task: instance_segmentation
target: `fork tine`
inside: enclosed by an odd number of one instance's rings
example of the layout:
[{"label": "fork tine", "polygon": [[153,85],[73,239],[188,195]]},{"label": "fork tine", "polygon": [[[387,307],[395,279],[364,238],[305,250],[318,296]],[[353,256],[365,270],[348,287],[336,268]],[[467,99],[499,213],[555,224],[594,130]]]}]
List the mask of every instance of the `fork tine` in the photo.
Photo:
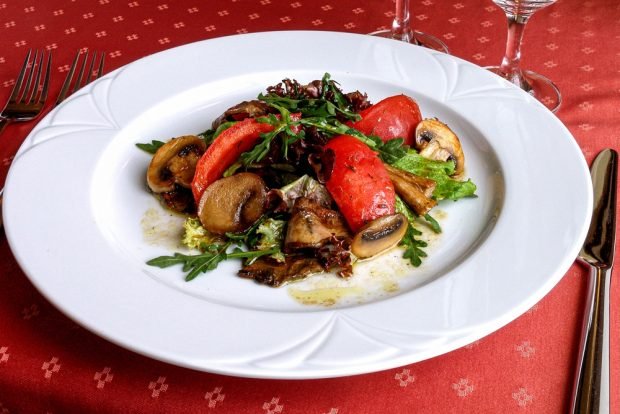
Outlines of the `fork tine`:
[{"label": "fork tine", "polygon": [[23,79],[25,75],[32,52],[32,49],[29,49],[17,79],[14,86],[11,94],[9,98],[9,102],[14,102],[16,101],[22,86]]},{"label": "fork tine", "polygon": [[86,76],[84,80],[84,84],[88,84],[91,80],[93,76],[94,65],[97,58],[97,52],[94,52],[94,53],[87,71]]},{"label": "fork tine", "polygon": [[26,99],[27,90],[31,90],[29,96],[26,102],[29,104],[33,103],[35,98],[39,93],[39,89],[42,70],[44,61],[44,56],[45,58],[44,52],[41,52],[38,60],[34,59],[32,67],[31,76],[36,70],[35,78],[33,83],[28,85],[28,87],[24,91],[24,99]]},{"label": "fork tine", "polygon": [[32,61],[30,65],[30,70],[28,73],[27,79],[22,91],[20,94],[18,101],[24,103],[29,92],[31,88],[32,84],[33,77],[36,70],[37,62],[39,58],[39,51],[35,49],[35,53]]},{"label": "fork tine", "polygon": [[85,55],[85,56],[82,62],[78,76],[73,88],[72,93],[75,93],[82,85],[83,78],[88,60],[89,54],[88,50],[87,52],[86,50]]},{"label": "fork tine", "polygon": [[44,103],[47,99],[50,80],[51,66],[52,60],[52,56],[51,51],[48,55],[47,64],[45,75],[43,82],[43,86],[39,98],[39,103]]},{"label": "fork tine", "polygon": [[97,79],[102,76],[104,68],[105,58],[105,54],[104,52],[100,52],[100,61],[99,66],[97,70],[96,76],[95,78]]},{"label": "fork tine", "polygon": [[[59,104],[67,98],[71,94],[102,76],[104,71],[105,56],[105,52],[93,52],[91,57],[88,56],[92,54],[88,51],[83,52],[78,51],[67,74],[59,95],[56,101],[55,105]],[[72,79],[78,71],[75,81]]]},{"label": "fork tine", "polygon": [[59,95],[56,102],[56,105],[63,101],[67,96],[71,83],[73,77],[78,64],[81,53],[82,52],[78,51],[67,74]]}]

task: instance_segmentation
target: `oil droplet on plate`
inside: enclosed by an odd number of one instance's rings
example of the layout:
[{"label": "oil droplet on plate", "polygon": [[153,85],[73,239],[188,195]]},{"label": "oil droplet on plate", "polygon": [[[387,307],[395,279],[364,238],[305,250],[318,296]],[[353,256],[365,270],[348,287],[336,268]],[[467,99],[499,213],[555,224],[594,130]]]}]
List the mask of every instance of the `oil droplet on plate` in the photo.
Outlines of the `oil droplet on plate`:
[{"label": "oil droplet on plate", "polygon": [[398,248],[370,260],[354,263],[352,278],[344,279],[332,274],[318,274],[296,283],[287,288],[288,293],[294,300],[303,305],[320,307],[344,306],[365,303],[395,295],[400,291],[399,281],[411,274],[411,268],[402,257],[403,251]]},{"label": "oil droplet on plate", "polygon": [[144,241],[149,244],[166,247],[172,250],[181,248],[181,242],[183,235],[183,226],[184,218],[175,214],[163,212],[155,208],[148,208],[145,212],[140,222]]},{"label": "oil droplet on plate", "polygon": [[330,307],[347,298],[353,298],[362,296],[365,293],[362,287],[355,286],[351,287],[343,287],[321,288],[308,290],[298,289],[293,287],[289,288],[288,293],[298,302],[305,305],[316,305],[326,307]]}]

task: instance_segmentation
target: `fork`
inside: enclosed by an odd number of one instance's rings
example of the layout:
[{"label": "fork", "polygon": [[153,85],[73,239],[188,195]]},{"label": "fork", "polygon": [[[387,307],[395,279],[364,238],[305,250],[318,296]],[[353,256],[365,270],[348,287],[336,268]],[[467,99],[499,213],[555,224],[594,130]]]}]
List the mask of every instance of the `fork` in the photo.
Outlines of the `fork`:
[{"label": "fork", "polygon": [[[103,73],[104,67],[105,53],[101,52],[97,58],[97,52],[94,53],[92,58],[87,66],[89,59],[89,52],[82,53],[78,51],[69,70],[62,86],[61,91],[55,103],[56,107],[70,95],[94,80],[100,77]],[[51,59],[50,55],[46,72],[46,78],[44,82],[42,93],[43,98],[38,98],[44,102],[47,96],[47,88],[49,81],[49,70]],[[3,199],[3,192],[4,188],[0,188],[0,231],[4,230],[1,211]],[[21,83],[30,55],[30,51],[17,81],[16,84]],[[4,111],[0,116],[0,121],[5,123],[0,125],[0,133],[9,118],[4,118]],[[33,117],[24,119],[17,118],[14,120],[27,120],[32,119],[42,111],[40,109]],[[78,70],[78,77],[74,79],[75,71]],[[11,95],[11,99],[15,93],[16,87]],[[85,55],[83,59],[80,58],[83,53]],[[39,74],[35,83],[38,83]]]},{"label": "fork", "polygon": [[[88,84],[92,81],[99,78],[103,73],[105,57],[105,53],[100,52],[98,57],[97,52],[94,52],[89,65],[89,52],[87,51],[83,53],[78,51],[68,72],[55,105],[59,104],[63,101],[70,95]],[[78,71],[77,77],[75,80],[74,77],[77,69]],[[85,57],[82,59],[82,54]]]},{"label": "fork", "polygon": [[[37,117],[42,111],[47,98],[50,80],[51,58],[51,52],[47,54],[47,58],[45,58],[45,52],[36,50],[33,52],[31,48],[28,52],[10,96],[4,108],[0,114],[0,133],[4,130],[5,126],[11,122],[18,121],[28,121]],[[42,80],[41,77],[45,66],[45,71]]]}]

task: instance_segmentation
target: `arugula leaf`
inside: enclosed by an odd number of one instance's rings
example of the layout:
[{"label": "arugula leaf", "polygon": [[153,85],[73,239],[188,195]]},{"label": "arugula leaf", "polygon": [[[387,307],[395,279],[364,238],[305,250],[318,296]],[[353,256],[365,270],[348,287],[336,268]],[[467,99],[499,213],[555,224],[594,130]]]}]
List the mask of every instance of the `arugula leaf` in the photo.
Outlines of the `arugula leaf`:
[{"label": "arugula leaf", "polygon": [[377,152],[380,158],[386,163],[393,164],[407,154],[408,146],[403,145],[404,139],[400,138],[394,138],[384,143],[378,136],[368,136],[356,129],[346,125],[334,119],[330,120],[323,118],[303,118],[299,121],[302,125],[315,127],[317,129],[332,135],[350,135],[362,141],[372,149]]},{"label": "arugula leaf", "polygon": [[355,120],[360,120],[359,114],[353,112],[346,107],[340,107],[330,101],[322,99],[295,99],[281,96],[274,94],[266,94],[268,95],[259,94],[258,99],[272,105],[276,105],[285,108],[291,112],[300,112],[305,117],[319,117],[328,118],[335,117],[339,114],[346,119]]},{"label": "arugula leaf", "polygon": [[185,281],[191,281],[201,274],[216,269],[219,264],[227,259],[236,258],[254,258],[279,252],[279,248],[274,248],[265,250],[251,251],[243,251],[237,248],[231,252],[226,252],[233,242],[228,242],[223,244],[213,244],[206,246],[203,253],[192,255],[186,255],[178,252],[171,256],[161,256],[150,260],[146,262],[148,265],[157,267],[164,268],[179,264],[183,266],[182,270],[187,273],[185,277]]},{"label": "arugula leaf", "polygon": [[151,143],[136,143],[135,145],[139,148],[151,154],[155,154],[159,148],[165,144],[164,142],[157,140],[152,140]]},{"label": "arugula leaf", "polygon": [[258,99],[269,104],[285,108],[291,112],[299,112],[305,117],[334,118],[340,116],[342,118],[350,120],[360,120],[360,115],[352,111],[352,105],[340,89],[338,84],[332,80],[329,73],[325,73],[322,79],[322,90],[320,98],[311,98],[307,97],[302,93],[294,94],[297,95],[293,97],[287,96],[281,96],[275,93],[263,94],[259,94]]},{"label": "arugula leaf", "polygon": [[440,234],[442,231],[440,224],[428,213],[424,215],[424,218],[430,226],[434,233]]},{"label": "arugula leaf", "polygon": [[197,135],[204,140],[207,145],[209,145],[225,130],[238,122],[236,121],[229,121],[221,123],[216,129],[209,129]]},{"label": "arugula leaf", "polygon": [[255,119],[259,122],[270,124],[275,128],[271,131],[260,135],[261,140],[256,144],[252,150],[241,154],[240,158],[243,165],[247,165],[259,162],[269,153],[272,141],[279,135],[282,135],[283,145],[283,157],[286,159],[288,155],[288,146],[292,143],[304,137],[303,129],[296,133],[293,129],[294,126],[299,125],[299,121],[293,121],[291,118],[291,112],[285,108],[274,104],[270,105],[279,110],[280,114],[280,118],[273,114]]},{"label": "arugula leaf", "polygon": [[420,266],[422,262],[422,258],[427,256],[426,252],[422,249],[429,245],[423,240],[416,239],[416,235],[417,236],[421,235],[421,232],[413,227],[413,226],[410,222],[405,235],[399,244],[400,245],[405,247],[405,251],[403,257],[410,260],[411,264],[416,267]]},{"label": "arugula leaf", "polygon": [[422,258],[427,256],[426,252],[423,249],[428,246],[425,241],[415,238],[423,233],[414,227],[416,216],[406,204],[399,196],[396,196],[395,211],[404,214],[408,220],[408,227],[404,237],[398,245],[405,247],[405,252],[403,253],[403,257],[409,260],[413,266],[417,267],[421,265],[422,261]]},{"label": "arugula leaf", "polygon": [[331,75],[326,72],[322,79],[323,90],[322,91],[322,98],[326,99],[330,94],[333,95],[333,99],[340,109],[348,106],[348,102],[346,98],[339,88],[337,83],[331,79]]},{"label": "arugula leaf", "polygon": [[[230,251],[229,250],[234,244],[241,245],[243,244],[251,248],[257,245],[257,241],[263,236],[256,230],[265,222],[266,216],[263,216],[258,220],[248,229],[241,233],[226,233],[227,241],[215,242],[208,244],[205,242],[200,243],[199,248],[202,252],[198,254],[189,255],[177,252],[170,256],[160,256],[152,259],[146,262],[147,265],[163,268],[170,267],[176,265],[182,265],[182,271],[186,272],[185,281],[191,281],[201,274],[216,269],[221,262],[233,258],[239,258],[253,260],[261,256],[282,254],[280,248],[279,244],[261,246],[260,250],[252,250],[244,251],[237,247]],[[202,228],[197,221],[190,223],[192,231],[200,233]],[[194,242],[199,243],[198,239]],[[195,247],[194,243],[191,247]]]}]

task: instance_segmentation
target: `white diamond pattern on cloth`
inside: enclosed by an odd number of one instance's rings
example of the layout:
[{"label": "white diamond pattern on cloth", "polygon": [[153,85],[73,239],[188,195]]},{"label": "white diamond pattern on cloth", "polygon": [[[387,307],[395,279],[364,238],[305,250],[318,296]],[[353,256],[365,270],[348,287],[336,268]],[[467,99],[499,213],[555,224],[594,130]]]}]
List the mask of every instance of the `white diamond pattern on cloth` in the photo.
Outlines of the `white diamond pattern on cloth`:
[{"label": "white diamond pattern on cloth", "polygon": [[52,376],[52,375],[60,371],[61,365],[59,362],[59,358],[53,356],[50,360],[43,363],[41,368],[44,372],[44,377],[49,380]]},{"label": "white diamond pattern on cloth", "polygon": [[94,381],[96,381],[96,387],[99,389],[103,389],[107,383],[109,383],[113,380],[114,374],[112,373],[112,369],[109,367],[105,367],[102,371],[96,372],[94,376]]},{"label": "white diamond pattern on cloth", "polygon": [[149,384],[148,389],[152,391],[151,393],[151,397],[153,398],[157,398],[159,397],[161,393],[165,392],[168,388],[168,384],[166,382],[166,378],[165,376],[161,376],[155,381],[151,381]]},{"label": "white diamond pattern on cloth", "polygon": [[265,402],[262,406],[263,411],[267,414],[275,414],[282,413],[284,408],[284,405],[279,403],[280,399],[280,397],[273,397],[269,402]]},{"label": "white diamond pattern on cloth", "polygon": [[410,370],[406,368],[401,371],[394,376],[400,387],[407,387],[407,386],[415,381],[415,375],[411,374]]},{"label": "white diamond pattern on cloth", "polygon": [[0,347],[0,363],[7,363],[7,362],[9,359],[10,355],[8,351],[8,347],[4,346]]},{"label": "white diamond pattern on cloth", "polygon": [[460,378],[458,381],[452,384],[452,388],[458,396],[463,398],[468,396],[474,392],[474,386],[469,379],[464,378]]},{"label": "white diamond pattern on cloth", "polygon": [[532,403],[534,399],[533,395],[529,394],[526,388],[519,388],[517,391],[512,393],[512,397],[515,401],[519,407],[526,407],[527,405]]},{"label": "white diamond pattern on cloth", "polygon": [[214,408],[219,404],[223,403],[224,400],[226,395],[222,393],[223,387],[217,387],[212,391],[210,391],[205,394],[205,400],[207,400],[209,409],[210,408]]}]

